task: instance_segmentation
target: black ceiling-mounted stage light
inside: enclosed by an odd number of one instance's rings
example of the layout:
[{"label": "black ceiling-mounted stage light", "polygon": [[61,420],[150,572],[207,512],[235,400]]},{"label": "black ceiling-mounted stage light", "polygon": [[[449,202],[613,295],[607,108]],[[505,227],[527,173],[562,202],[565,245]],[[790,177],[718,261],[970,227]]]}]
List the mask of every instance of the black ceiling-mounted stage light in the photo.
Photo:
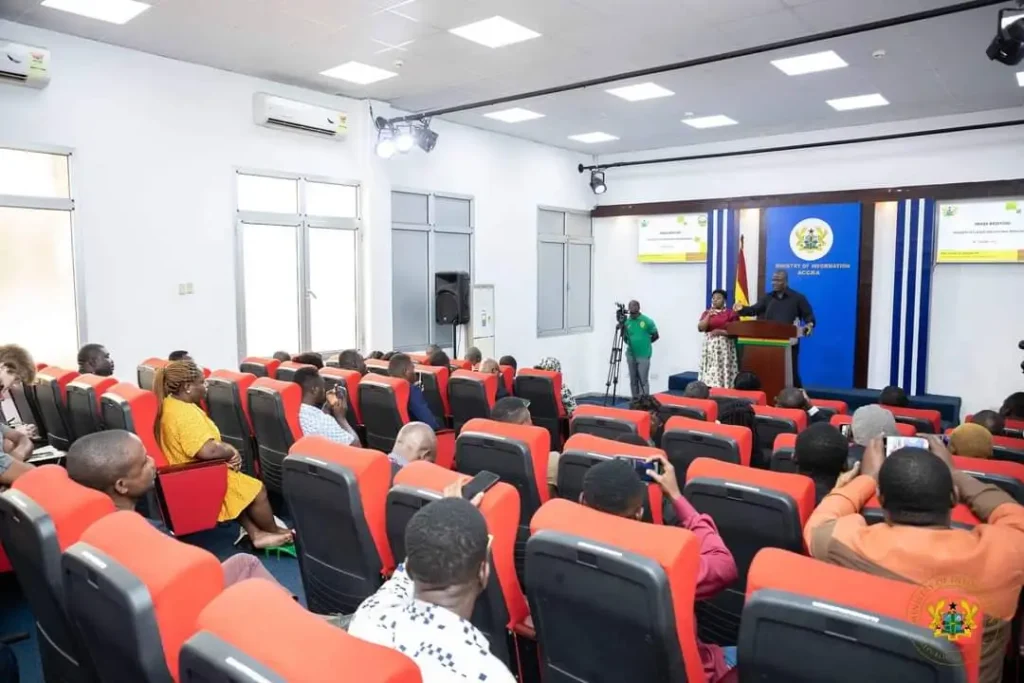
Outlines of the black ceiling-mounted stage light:
[{"label": "black ceiling-mounted stage light", "polygon": [[416,137],[416,142],[423,151],[427,153],[431,152],[436,146],[438,138],[438,134],[430,128],[430,119],[424,119]]},{"label": "black ceiling-mounted stage light", "polygon": [[605,193],[607,189],[604,170],[598,169],[591,170],[590,187],[595,194],[599,195]]},{"label": "black ceiling-mounted stage light", "polygon": [[[989,59],[1014,67],[1024,61],[1024,10],[1004,9],[999,12],[997,32],[986,52]],[[1024,9],[1024,0],[1018,0],[1018,5]]]},{"label": "black ceiling-mounted stage light", "polygon": [[378,156],[384,159],[389,159],[394,155],[397,149],[395,138],[396,131],[391,123],[383,117],[375,117],[374,124],[378,132],[378,138],[375,147],[375,151]]}]

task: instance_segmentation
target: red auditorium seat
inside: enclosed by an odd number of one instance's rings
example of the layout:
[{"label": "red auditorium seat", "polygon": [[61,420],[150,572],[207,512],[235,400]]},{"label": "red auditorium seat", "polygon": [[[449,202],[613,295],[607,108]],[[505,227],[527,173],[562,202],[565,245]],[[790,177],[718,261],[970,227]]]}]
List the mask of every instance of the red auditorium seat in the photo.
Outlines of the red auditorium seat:
[{"label": "red auditorium seat", "polygon": [[36,363],[36,371],[40,371],[50,366],[49,365],[49,364],[43,362],[40,362]]},{"label": "red auditorium seat", "polygon": [[423,365],[416,365],[415,370],[427,403],[439,425],[448,424],[449,417],[452,413],[449,400],[449,376],[450,372],[448,368]]},{"label": "red auditorium seat", "polygon": [[541,674],[547,681],[633,681],[651,683],[706,680],[695,638],[694,591],[699,569],[699,542],[692,533],[674,526],[658,526],[605,514],[566,500],[556,499],[545,504],[533,518],[527,552],[526,588],[541,655]]},{"label": "red auditorium seat", "polygon": [[659,406],[659,415],[664,423],[673,416],[688,417],[694,419],[711,422],[718,421],[718,403],[709,399],[696,399],[677,396],[665,393],[660,393],[653,396]]},{"label": "red auditorium seat", "polygon": [[649,412],[641,410],[633,410],[582,404],[577,406],[570,421],[570,434],[584,433],[610,439],[615,439],[624,434],[633,434],[649,440],[651,436],[651,416]]},{"label": "red auditorium seat", "polygon": [[499,377],[495,374],[458,370],[451,375],[448,384],[448,394],[454,428],[457,435],[466,423],[476,418],[490,418],[491,410],[495,402]]},{"label": "red auditorium seat", "polygon": [[1024,504],[1024,464],[1013,462],[957,456],[952,456],[953,462],[956,468],[983,482],[993,484],[1006,491],[1019,503]]},{"label": "red auditorium seat", "polygon": [[255,375],[225,370],[217,370],[207,380],[207,411],[220,432],[222,441],[234,447],[241,455],[243,464],[242,471],[251,476],[257,476],[258,470],[256,466],[256,448],[249,408],[248,390],[256,380]]},{"label": "red auditorium seat", "polygon": [[364,425],[359,405],[359,385],[362,375],[357,371],[331,367],[325,367],[318,372],[326,380],[328,390],[343,385],[347,394],[348,408],[346,421],[354,428]]},{"label": "red auditorium seat", "polygon": [[765,391],[748,391],[732,389],[718,388],[710,388],[710,394],[712,398],[721,398],[745,400],[755,405],[767,405],[767,397]]},{"label": "red auditorium seat", "polygon": [[66,386],[79,375],[76,371],[49,366],[37,374],[35,391],[43,420],[46,426],[50,446],[58,450],[67,451],[75,437],[66,405]]},{"label": "red auditorium seat", "polygon": [[[409,383],[404,379],[387,376],[375,375],[371,373],[361,379],[359,393],[359,403],[366,431],[367,446],[389,454],[393,449],[395,440],[401,428],[410,421],[408,413]],[[454,459],[454,432],[450,430],[442,430],[437,433],[438,442],[436,463],[444,467],[450,468]]]},{"label": "red auditorium seat", "polygon": [[942,432],[941,425],[941,413],[936,410],[928,410],[898,407],[885,405],[880,405],[893,414],[898,423],[908,424],[914,427],[917,433],[927,433],[938,434]]},{"label": "red auditorium seat", "polygon": [[[214,682],[227,683],[241,682],[272,683],[283,681],[322,683],[339,680],[339,676],[362,683],[421,683],[421,675],[415,663],[400,652],[355,638],[304,609],[277,586],[265,580],[251,579],[230,587],[211,601],[199,614],[196,623],[197,632],[182,646],[180,656],[180,680],[186,683]],[[273,644],[268,646],[267,625],[273,625]]]},{"label": "red auditorium seat", "polygon": [[1024,420],[1019,420],[1007,418],[1005,421],[1004,431],[1007,436],[1014,438],[1024,438]]},{"label": "red auditorium seat", "polygon": [[1024,439],[1001,436],[993,436],[993,457],[998,460],[1013,462],[1020,464],[1024,464]]},{"label": "red auditorium seat", "polygon": [[749,567],[756,554],[764,548],[780,548],[796,552],[804,552],[802,530],[815,507],[815,489],[811,479],[802,475],[761,470],[707,458],[698,458],[691,465],[687,474],[684,495],[697,511],[711,516],[723,540],[733,555],[739,575],[735,582],[713,598],[699,602],[696,607],[701,641],[733,646],[737,641]]},{"label": "red auditorium seat", "polygon": [[977,683],[981,648],[981,611],[974,616],[979,628],[953,642],[935,635],[930,610],[934,605],[965,601],[970,605],[977,605],[973,597],[941,584],[934,588],[883,578],[826,563],[772,547],[759,552],[750,569],[738,653],[743,680],[826,681],[837,683],[860,683],[864,681],[931,681],[935,683]]},{"label": "red auditorium seat", "polygon": [[9,387],[10,396],[15,405],[19,417],[23,424],[36,426],[38,442],[48,442],[48,436],[47,432],[36,394],[36,384],[27,385],[19,381]]},{"label": "red auditorium seat", "polygon": [[550,450],[560,450],[568,429],[566,412],[561,398],[562,388],[562,378],[561,373],[551,371],[528,368],[522,368],[515,377],[515,395],[528,401],[533,423],[546,429],[550,435]]},{"label": "red auditorium seat", "polygon": [[[900,436],[911,437],[917,435],[917,430],[913,425],[899,422],[897,420],[896,429]],[[852,425],[853,419],[851,415],[837,414],[830,419],[830,424],[838,428],[844,425]]]},{"label": "red auditorium seat", "polygon": [[322,614],[354,612],[364,599],[373,594],[395,567],[387,537],[385,521],[385,505],[391,477],[390,463],[385,455],[377,451],[346,446],[320,436],[306,436],[297,441],[284,461],[283,472],[284,495],[293,517],[300,568],[308,606],[311,611]]},{"label": "red auditorium seat", "polygon": [[252,383],[248,391],[249,409],[256,441],[260,475],[268,491],[281,492],[282,463],[294,443],[302,437],[299,416],[302,397],[301,387],[294,383],[261,377]]},{"label": "red auditorium seat", "polygon": [[[665,453],[661,449],[641,446],[615,441],[584,433],[573,434],[567,441],[558,463],[557,485],[558,497],[578,502],[583,489],[583,481],[587,470],[595,464],[614,457],[626,457],[648,459]],[[660,524],[664,522],[662,505],[664,498],[662,488],[656,483],[648,483],[642,521]]]},{"label": "red auditorium seat", "polygon": [[138,386],[145,390],[152,391],[154,384],[156,370],[165,366],[170,362],[162,358],[152,357],[141,362],[137,367],[137,378]]},{"label": "red auditorium seat", "polygon": [[415,364],[424,364],[429,361],[429,357],[424,353],[406,353]]},{"label": "red auditorium seat", "polygon": [[227,465],[220,461],[198,461],[177,465],[169,464],[154,436],[154,425],[157,409],[157,398],[154,394],[127,383],[120,383],[110,388],[101,398],[104,423],[108,429],[121,429],[135,433],[142,441],[149,456],[154,459],[157,469],[157,491],[163,507],[162,515],[166,524],[175,534],[182,536],[215,527],[227,487]]},{"label": "red auditorium seat", "polygon": [[252,374],[258,378],[266,377],[272,379],[276,378],[276,372],[281,362],[273,358],[257,357],[254,356],[243,359],[240,365],[240,372]]},{"label": "red auditorium seat", "polygon": [[830,417],[833,415],[845,415],[849,413],[848,405],[844,401],[812,398],[810,402],[813,406],[830,413]]},{"label": "red auditorium seat", "polygon": [[512,366],[506,365],[500,365],[499,367],[501,379],[504,383],[506,391],[510,395],[514,395],[514,382],[516,371]]},{"label": "red auditorium seat", "polygon": [[[520,515],[520,498],[515,486],[500,482],[485,493],[479,507],[493,539],[491,547],[492,573],[484,592],[478,597],[472,621],[487,637],[493,654],[515,671],[520,670],[516,658],[517,647],[514,632],[528,632],[532,629],[523,625],[530,613],[515,571],[514,551]],[[394,484],[387,496],[387,533],[395,559],[405,557],[404,533],[409,520],[420,508],[439,498],[445,487],[462,479],[463,475],[424,461],[417,461],[405,466],[396,474]]]},{"label": "red auditorium seat", "polygon": [[685,478],[688,466],[695,458],[705,456],[746,466],[750,465],[753,442],[751,431],[745,427],[706,422],[683,417],[673,417],[665,425],[662,440],[662,447],[675,468],[679,478]]},{"label": "red auditorium seat", "polygon": [[281,362],[276,371],[274,378],[279,381],[283,381],[290,382],[294,380],[295,373],[300,369],[304,367],[316,367],[311,365],[289,361],[285,362]]},{"label": "red auditorium seat", "polygon": [[45,680],[72,683],[85,683],[96,680],[91,661],[67,616],[61,574],[61,552],[78,541],[83,531],[97,520],[116,511],[113,502],[106,494],[78,485],[69,479],[65,470],[55,465],[46,465],[35,469],[18,478],[12,488],[0,496],[0,537],[37,623],[37,639]]},{"label": "red auditorium seat", "polygon": [[771,451],[777,435],[784,433],[792,433],[796,434],[806,429],[808,422],[808,416],[804,410],[796,409],[790,409],[758,405],[753,405],[759,443],[755,445],[763,451]]},{"label": "red auditorium seat", "polygon": [[155,683],[178,679],[179,652],[182,644],[196,632],[196,620],[201,610],[224,589],[224,578],[220,562],[209,552],[161,533],[135,512],[119,511],[98,520],[83,533],[80,540],[65,551],[61,562],[69,615],[89,652],[103,654],[92,658],[101,680]]},{"label": "red auditorium seat", "polygon": [[112,377],[102,377],[91,374],[82,374],[66,385],[66,400],[71,429],[76,439],[104,429],[101,412],[101,396],[119,381]]},{"label": "red auditorium seat", "polygon": [[776,438],[773,445],[770,466],[770,470],[777,472],[782,472],[795,473],[797,470],[794,455],[797,434],[791,433],[780,433]]},{"label": "red auditorium seat", "polygon": [[468,360],[462,359],[451,359],[450,366],[453,372],[458,370],[471,371],[473,370],[473,366]]},{"label": "red auditorium seat", "polygon": [[389,361],[385,361],[380,359],[367,359],[365,362],[368,372],[374,374],[388,376]]}]

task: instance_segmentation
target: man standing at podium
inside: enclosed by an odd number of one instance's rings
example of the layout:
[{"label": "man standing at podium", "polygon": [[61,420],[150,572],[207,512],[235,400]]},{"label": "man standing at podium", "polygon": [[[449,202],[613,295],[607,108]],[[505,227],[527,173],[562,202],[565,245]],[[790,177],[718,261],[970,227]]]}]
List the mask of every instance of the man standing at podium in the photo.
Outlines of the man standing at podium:
[{"label": "man standing at podium", "polygon": [[[741,316],[755,316],[761,320],[801,326],[801,320],[803,324],[802,335],[809,337],[816,323],[814,314],[809,302],[804,295],[788,287],[788,275],[786,270],[775,270],[772,276],[772,291],[763,296],[755,305],[746,307],[736,304],[733,309]],[[798,366],[799,342],[791,347],[792,359],[792,375],[794,387],[802,387]]]}]

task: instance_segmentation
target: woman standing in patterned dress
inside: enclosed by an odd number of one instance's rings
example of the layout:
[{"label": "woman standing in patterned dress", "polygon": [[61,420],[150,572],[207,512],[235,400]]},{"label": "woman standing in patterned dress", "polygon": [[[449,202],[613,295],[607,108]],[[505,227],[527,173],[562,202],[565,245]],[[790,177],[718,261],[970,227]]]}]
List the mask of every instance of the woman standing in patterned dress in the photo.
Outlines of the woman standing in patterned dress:
[{"label": "woman standing in patterned dress", "polygon": [[719,289],[712,292],[711,307],[703,313],[698,323],[698,330],[704,334],[701,356],[699,379],[709,387],[732,388],[734,379],[738,372],[737,350],[735,340],[727,335],[726,326],[739,319],[738,314],[726,306],[726,291]]}]

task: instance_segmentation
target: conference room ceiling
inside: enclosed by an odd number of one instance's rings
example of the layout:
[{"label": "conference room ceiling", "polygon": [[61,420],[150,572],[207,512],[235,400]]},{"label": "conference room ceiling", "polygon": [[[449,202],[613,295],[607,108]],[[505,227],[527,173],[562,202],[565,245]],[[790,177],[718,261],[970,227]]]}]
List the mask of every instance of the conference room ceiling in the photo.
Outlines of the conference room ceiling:
[{"label": "conference room ceiling", "polygon": [[[418,111],[488,99],[772,42],[957,3],[935,0],[149,0],[153,7],[121,26],[43,7],[38,0],[0,0],[0,17],[160,55],[332,93],[386,101],[403,110]],[[984,52],[995,31],[997,6],[937,19],[608,85],[450,115],[449,120],[566,148],[600,154],[721,141],[1020,106],[1024,103],[1024,88],[1017,85],[1016,69],[988,61]],[[536,38],[492,50],[451,33],[448,29],[499,15],[542,34]],[[831,49],[850,65],[846,68],[788,77],[769,61]],[[397,76],[368,85],[357,85],[319,75],[323,71],[351,60],[397,72]],[[675,93],[671,96],[632,103],[606,93],[606,89],[650,80]],[[881,93],[890,105],[852,111],[833,111],[826,99]],[[517,124],[485,118],[486,113],[518,106],[545,116]],[[682,118],[725,115],[739,123],[719,128],[695,129],[682,123]],[[594,144],[575,142],[568,136],[599,131],[620,139]]]}]

